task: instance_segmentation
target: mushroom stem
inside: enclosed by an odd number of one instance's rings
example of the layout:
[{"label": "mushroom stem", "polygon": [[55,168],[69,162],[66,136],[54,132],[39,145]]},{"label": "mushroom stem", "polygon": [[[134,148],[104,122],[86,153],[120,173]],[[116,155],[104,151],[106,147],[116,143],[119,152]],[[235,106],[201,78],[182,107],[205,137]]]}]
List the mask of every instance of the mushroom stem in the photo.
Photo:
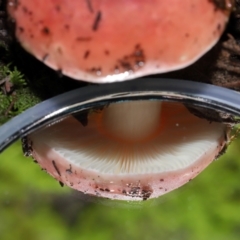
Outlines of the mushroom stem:
[{"label": "mushroom stem", "polygon": [[135,101],[129,102],[122,102],[118,104],[113,104],[106,108],[104,110],[102,114],[102,124],[107,131],[109,135],[115,138],[121,139],[125,141],[143,141],[152,137],[158,131],[160,124],[161,106],[161,102],[157,101]]}]

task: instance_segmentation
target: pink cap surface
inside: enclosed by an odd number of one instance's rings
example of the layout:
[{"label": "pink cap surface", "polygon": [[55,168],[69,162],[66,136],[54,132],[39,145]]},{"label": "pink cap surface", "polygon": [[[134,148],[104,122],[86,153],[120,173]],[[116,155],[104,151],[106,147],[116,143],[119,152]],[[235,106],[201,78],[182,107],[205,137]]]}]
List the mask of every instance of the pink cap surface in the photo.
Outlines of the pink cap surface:
[{"label": "pink cap surface", "polygon": [[16,35],[23,47],[37,58],[53,69],[60,71],[64,74],[75,79],[98,83],[107,82],[121,81],[146,75],[166,72],[186,67],[198,59],[216,43],[224,30],[227,22],[232,5],[232,0],[212,1],[208,0],[118,0],[19,0],[8,0],[8,11],[16,23]]}]

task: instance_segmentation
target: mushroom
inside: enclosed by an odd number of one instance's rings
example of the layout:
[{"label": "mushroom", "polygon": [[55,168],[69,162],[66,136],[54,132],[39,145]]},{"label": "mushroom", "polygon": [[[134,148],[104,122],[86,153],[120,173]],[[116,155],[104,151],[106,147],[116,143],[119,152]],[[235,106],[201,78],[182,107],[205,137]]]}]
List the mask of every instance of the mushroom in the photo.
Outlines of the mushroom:
[{"label": "mushroom", "polygon": [[167,72],[183,68],[193,63],[205,53],[217,42],[225,28],[232,6],[233,0],[153,0],[150,1],[138,0],[131,1],[127,0],[114,1],[110,0],[57,0],[53,1],[43,0],[8,0],[8,12],[16,24],[16,35],[19,41],[26,50],[50,67],[74,79],[98,83],[121,81],[147,75]]},{"label": "mushroom", "polygon": [[215,122],[210,123],[191,114],[183,104],[179,103],[148,100],[137,100],[114,103],[98,109],[93,109],[67,117],[36,132],[32,133],[28,136],[28,143],[31,143],[32,156],[46,171],[61,183],[85,193],[112,199],[127,200],[144,200],[157,197],[173,190],[188,182],[196,176],[216,158],[226,146],[229,129],[223,124]]}]

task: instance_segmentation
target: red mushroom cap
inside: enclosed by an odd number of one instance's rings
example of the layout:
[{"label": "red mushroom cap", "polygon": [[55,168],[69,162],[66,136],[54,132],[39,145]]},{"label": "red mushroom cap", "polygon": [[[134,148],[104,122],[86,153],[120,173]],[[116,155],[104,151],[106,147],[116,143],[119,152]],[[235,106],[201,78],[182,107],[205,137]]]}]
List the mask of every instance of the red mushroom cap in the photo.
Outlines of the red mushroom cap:
[{"label": "red mushroom cap", "polygon": [[16,23],[16,35],[23,47],[37,58],[53,69],[59,70],[64,74],[75,79],[98,83],[107,82],[121,81],[146,75],[166,72],[186,67],[198,59],[216,43],[224,30],[232,5],[232,0],[151,0],[147,1],[143,0],[70,0],[8,0],[8,11]]}]

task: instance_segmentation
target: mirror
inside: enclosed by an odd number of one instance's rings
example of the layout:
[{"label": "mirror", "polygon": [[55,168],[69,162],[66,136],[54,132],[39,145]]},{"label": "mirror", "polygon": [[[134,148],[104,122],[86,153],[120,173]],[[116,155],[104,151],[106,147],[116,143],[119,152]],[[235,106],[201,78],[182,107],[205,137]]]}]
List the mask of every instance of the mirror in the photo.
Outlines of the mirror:
[{"label": "mirror", "polygon": [[39,165],[62,184],[87,194],[113,199],[124,200],[145,200],[165,194],[187,183],[197,175],[215,159],[223,153],[233,137],[232,129],[239,119],[238,101],[240,101],[238,93],[233,91],[205,84],[169,79],[162,81],[155,79],[144,80],[135,81],[99,86],[90,86],[66,93],[35,106],[1,127],[2,149],[18,138],[22,138],[24,152],[26,156],[32,156]]},{"label": "mirror", "polygon": [[[72,91],[41,103],[32,108],[0,127],[0,150],[7,150],[0,154],[1,164],[0,174],[1,184],[1,215],[4,221],[1,225],[6,228],[2,230],[4,240],[8,239],[10,229],[15,226],[15,231],[11,232],[11,237],[17,238],[23,234],[29,233],[42,239],[50,239],[54,236],[66,240],[70,236],[74,239],[103,239],[112,239],[114,235],[122,239],[154,239],[158,238],[191,239],[205,239],[206,235],[216,239],[220,236],[232,237],[239,236],[237,231],[239,224],[239,183],[238,179],[239,163],[236,159],[239,154],[239,142],[234,141],[230,146],[231,150],[224,154],[222,159],[213,163],[193,180],[176,190],[157,198],[149,199],[154,196],[150,189],[156,187],[149,184],[142,190],[138,183],[134,186],[125,186],[125,191],[117,196],[128,197],[129,201],[113,201],[103,198],[105,194],[110,193],[104,188],[97,191],[103,197],[94,197],[87,192],[75,191],[65,185],[62,189],[56,180],[40,169],[39,165],[30,159],[24,158],[19,141],[7,149],[10,145],[19,138],[23,139],[24,152],[28,155],[37,148],[37,140],[42,144],[39,134],[47,134],[54,135],[52,131],[44,131],[57,128],[66,122],[72,121],[78,125],[79,129],[86,131],[90,125],[90,118],[96,121],[98,114],[103,115],[104,109],[108,109],[112,106],[120,106],[126,103],[138,103],[146,101],[146,108],[149,116],[149,104],[157,105],[157,111],[152,109],[153,113],[160,118],[160,127],[164,126],[163,111],[173,115],[172,120],[175,129],[180,129],[181,125],[176,125],[184,114],[180,114],[182,109],[192,118],[196,119],[204,125],[219,127],[219,136],[227,132],[226,139],[221,142],[231,141],[235,135],[233,127],[238,121],[240,113],[240,102],[239,94],[233,91],[208,85],[170,79],[159,80],[147,79],[147,81],[136,83],[135,81],[124,84],[117,84],[101,86],[90,86]],[[49,163],[54,176],[59,177],[58,170],[63,178],[74,176],[74,165],[63,166],[54,158]],[[167,183],[165,179],[158,182],[158,188]],[[122,118],[120,123],[126,121],[125,114],[121,114]],[[198,123],[194,128],[194,132],[199,129]],[[109,130],[115,134],[113,125]],[[148,135],[145,130],[140,137]],[[31,146],[31,137],[36,139]],[[148,123],[139,121],[139,125]],[[112,199],[114,195],[105,196]],[[174,108],[178,108],[178,115]],[[100,135],[101,131],[95,131]],[[131,113],[128,118],[131,119]]]},{"label": "mirror", "polygon": [[47,172],[63,184],[85,193],[112,199],[127,200],[145,200],[158,197],[188,182],[197,175],[224,151],[229,141],[231,127],[219,118],[219,122],[213,122],[196,116],[189,111],[190,105],[186,106],[181,103],[149,99],[151,100],[132,100],[104,103],[74,113],[52,122],[32,133],[22,140],[26,155],[31,155],[40,165]]}]

